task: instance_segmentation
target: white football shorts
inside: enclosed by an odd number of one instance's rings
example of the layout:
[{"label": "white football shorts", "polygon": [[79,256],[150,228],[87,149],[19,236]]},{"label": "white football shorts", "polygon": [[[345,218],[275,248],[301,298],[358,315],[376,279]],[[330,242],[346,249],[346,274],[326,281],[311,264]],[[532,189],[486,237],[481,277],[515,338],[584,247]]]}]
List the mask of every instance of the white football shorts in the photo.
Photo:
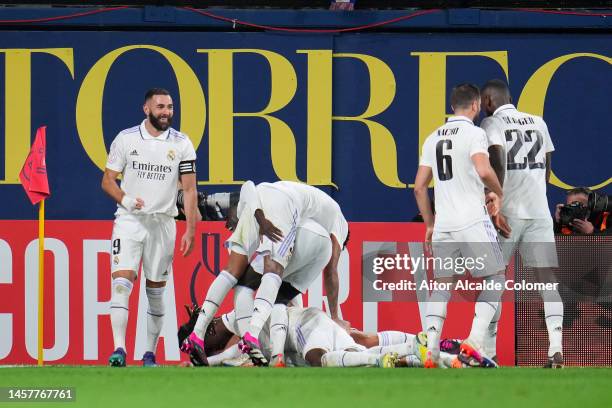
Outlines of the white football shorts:
[{"label": "white football shorts", "polygon": [[523,219],[507,217],[507,221],[512,230],[510,238],[499,237],[502,247],[505,263],[509,264],[512,256],[517,247],[525,266],[540,268],[551,268],[558,267],[558,263],[552,218],[532,219]]},{"label": "white football shorts", "polygon": [[460,275],[468,271],[475,278],[491,276],[505,270],[505,264],[495,228],[488,218],[459,231],[444,232],[434,231],[432,238],[432,247],[434,258],[434,277],[439,278]]},{"label": "white football shorts", "polygon": [[141,261],[144,274],[146,279],[156,282],[168,281],[171,270],[175,246],[176,230],[176,223],[173,217],[163,214],[151,214],[141,215],[126,214],[117,216],[114,222],[111,245],[111,272],[123,270],[131,270],[137,275]]},{"label": "white football shorts", "polygon": [[[307,219],[297,228],[297,232],[295,240],[293,254],[282,276],[282,280],[290,284],[302,293],[305,293],[314,280],[320,275],[323,269],[328,263],[331,257],[332,250],[330,237],[322,227],[314,221]],[[252,261],[251,265],[256,272],[262,274],[263,272],[263,255],[259,255]]]}]

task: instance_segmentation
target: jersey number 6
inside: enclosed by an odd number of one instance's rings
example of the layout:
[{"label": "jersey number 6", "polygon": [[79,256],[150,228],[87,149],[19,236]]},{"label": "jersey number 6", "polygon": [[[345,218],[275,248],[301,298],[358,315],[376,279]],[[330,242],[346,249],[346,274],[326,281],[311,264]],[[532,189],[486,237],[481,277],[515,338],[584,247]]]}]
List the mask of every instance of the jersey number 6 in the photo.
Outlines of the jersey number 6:
[{"label": "jersey number 6", "polygon": [[453,175],[452,168],[452,157],[448,154],[443,153],[447,152],[452,149],[452,141],[448,139],[440,140],[436,145],[436,156],[438,177],[440,181],[444,181],[452,179]]}]

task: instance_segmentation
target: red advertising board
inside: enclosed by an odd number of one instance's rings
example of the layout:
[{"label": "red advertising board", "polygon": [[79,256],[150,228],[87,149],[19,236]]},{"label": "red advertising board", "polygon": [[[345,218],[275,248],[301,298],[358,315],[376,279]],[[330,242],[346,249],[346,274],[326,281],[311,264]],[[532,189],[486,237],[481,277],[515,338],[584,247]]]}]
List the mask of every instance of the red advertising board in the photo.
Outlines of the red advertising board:
[{"label": "red advertising board", "polygon": [[[50,221],[46,223],[45,258],[44,337],[45,361],[51,364],[106,364],[113,347],[110,320],[110,251],[111,221]],[[36,221],[0,221],[0,364],[36,364],[37,342],[38,245]],[[340,263],[340,281],[339,300],[343,317],[354,327],[368,331],[398,330],[416,333],[422,329],[418,302],[397,301],[373,303],[362,301],[362,250],[364,241],[419,242],[424,236],[423,224],[405,223],[350,223],[351,239]],[[174,364],[183,359],[178,350],[176,328],[187,318],[182,305],[202,301],[214,275],[222,268],[227,257],[223,244],[228,235],[221,223],[201,222],[198,227],[195,251],[186,258],[176,252],[172,276],[166,291],[166,318],[157,352],[159,363]],[[135,363],[143,355],[146,336],[146,299],[143,280],[139,279],[132,293],[127,335],[128,363]],[[449,308],[443,336],[461,338],[468,336],[474,305],[467,302],[451,302]],[[509,302],[504,309],[498,332],[498,355],[503,365],[514,365],[514,306]],[[321,278],[313,283],[304,299],[305,305],[325,308],[326,301]],[[230,294],[220,310],[229,311],[234,296]],[[178,235],[182,234],[183,224],[178,223]]]}]

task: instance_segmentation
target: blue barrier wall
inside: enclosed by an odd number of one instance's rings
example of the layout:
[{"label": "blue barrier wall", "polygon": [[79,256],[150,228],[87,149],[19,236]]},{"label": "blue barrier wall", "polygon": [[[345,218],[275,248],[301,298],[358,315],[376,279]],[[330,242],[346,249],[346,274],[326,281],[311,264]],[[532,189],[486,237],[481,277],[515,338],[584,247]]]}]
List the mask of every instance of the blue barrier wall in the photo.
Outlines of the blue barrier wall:
[{"label": "blue barrier wall", "polygon": [[463,81],[481,84],[491,78],[507,78],[519,109],[544,115],[557,150],[553,156],[554,180],[549,189],[550,205],[563,199],[562,187],[581,185],[607,187],[612,181],[609,158],[612,144],[608,122],[612,112],[612,44],[609,32],[569,33],[477,33],[455,32],[411,33],[299,34],[226,32],[160,32],[150,31],[4,31],[0,39],[0,94],[4,96],[0,118],[0,219],[28,219],[36,216],[16,178],[29,146],[36,127],[47,124],[47,161],[52,194],[46,211],[50,219],[102,219],[111,217],[114,205],[99,188],[106,150],[117,132],[142,121],[142,97],[147,88],[160,85],[172,91],[177,107],[175,126],[188,133],[197,146],[199,188],[209,191],[236,189],[242,180],[296,179],[320,186],[333,195],[351,221],[407,221],[417,212],[410,187],[418,164],[419,147],[425,137],[451,113],[447,97],[453,85]]}]

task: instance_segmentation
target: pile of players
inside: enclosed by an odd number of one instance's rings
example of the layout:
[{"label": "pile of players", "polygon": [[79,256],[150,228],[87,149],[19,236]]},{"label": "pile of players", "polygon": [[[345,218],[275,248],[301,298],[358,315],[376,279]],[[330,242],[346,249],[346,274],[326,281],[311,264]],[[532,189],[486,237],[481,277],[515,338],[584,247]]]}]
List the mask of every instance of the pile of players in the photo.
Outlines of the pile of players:
[{"label": "pile of players", "polygon": [[[382,332],[375,336],[353,331],[338,315],[338,261],[349,235],[348,224],[335,200],[315,187],[289,181],[255,184],[249,181],[242,186],[239,195],[217,194],[208,203],[223,217],[232,233],[226,244],[230,252],[227,263],[209,288],[202,306],[190,310],[190,321],[179,330],[181,352],[188,353],[193,365],[271,365],[352,366],[495,367],[497,323],[501,312],[501,290],[484,289],[477,299],[472,327],[466,341],[440,339],[451,293],[442,285],[431,292],[427,306],[425,333]],[[517,245],[526,266],[534,266],[541,280],[552,278],[557,263],[551,217],[547,205],[546,186],[550,172],[550,156],[554,148],[543,119],[519,111],[513,106],[507,84],[493,79],[480,90],[470,83],[454,87],[451,95],[452,117],[426,139],[413,190],[426,227],[425,242],[431,244],[434,256],[485,258],[485,267],[470,274],[492,284],[486,287],[503,287],[506,266]],[[112,366],[125,366],[125,323],[127,319],[127,300],[135,272],[131,255],[129,268],[123,266],[122,242],[132,242],[117,236],[135,222],[145,229],[160,223],[155,214],[141,215],[150,199],[132,198],[129,169],[112,163],[114,158],[136,154],[148,141],[159,137],[175,141],[184,152],[184,160],[176,164],[181,182],[189,187],[185,197],[185,212],[189,228],[180,245],[186,254],[193,245],[194,214],[196,206],[194,153],[186,138],[169,127],[172,105],[158,103],[155,94],[149,110],[145,97],[146,119],[140,127],[125,131],[121,155],[111,148],[107,173],[112,177],[104,189],[120,204],[113,234],[114,277],[111,318],[116,348],[110,360]],[[561,342],[563,307],[558,291],[542,293],[550,343],[548,367],[563,367]],[[322,272],[329,303],[329,316],[318,309],[301,307],[301,295]],[[215,315],[230,290],[234,289],[234,311],[215,319]],[[153,323],[151,334],[148,362],[154,364],[154,353],[160,326]],[[435,280],[448,283],[456,277],[451,271],[435,269]],[[162,293],[151,280],[147,275],[147,295]],[[483,107],[487,116],[479,128],[473,124]],[[435,214],[427,191],[434,180]],[[163,304],[156,309],[150,307],[150,316],[163,317]],[[121,189],[115,188],[114,180],[120,172],[124,173]],[[128,270],[126,277],[116,274]],[[173,162],[174,153],[166,157]],[[177,215],[168,209],[167,215]]]}]

